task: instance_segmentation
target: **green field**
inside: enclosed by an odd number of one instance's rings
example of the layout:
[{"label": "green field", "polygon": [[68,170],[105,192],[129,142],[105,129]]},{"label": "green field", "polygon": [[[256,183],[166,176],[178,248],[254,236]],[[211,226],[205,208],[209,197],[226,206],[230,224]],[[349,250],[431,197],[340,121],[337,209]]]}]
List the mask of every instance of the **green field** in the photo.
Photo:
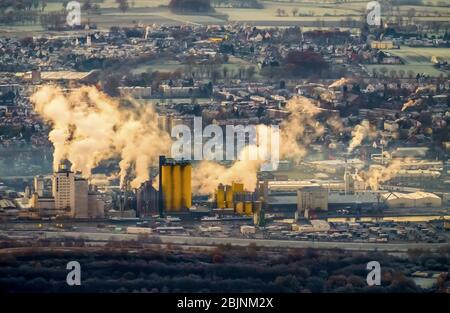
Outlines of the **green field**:
[{"label": "green field", "polygon": [[384,50],[386,52],[399,57],[407,64],[432,64],[431,59],[434,56],[440,60],[450,62],[450,48],[436,48],[408,47],[402,46],[401,49],[393,50]]},{"label": "green field", "polygon": [[446,75],[446,73],[435,68],[431,60],[434,55],[438,60],[445,61],[450,61],[450,48],[434,48],[408,47],[402,46],[401,49],[385,50],[383,51],[399,57],[406,63],[401,65],[366,65],[370,73],[374,67],[378,70],[384,67],[388,70],[387,76],[391,70],[399,71],[402,70],[408,73],[408,71],[412,71],[416,75],[420,73],[434,77],[440,76],[441,74]]},{"label": "green field", "polygon": [[[212,16],[198,15],[180,15],[171,13],[167,7],[170,0],[129,0],[130,7],[128,11],[124,13],[118,10],[118,6],[115,0],[105,0],[101,2],[94,1],[101,6],[101,15],[86,12],[82,10],[82,20],[89,20],[97,25],[99,29],[107,29],[112,26],[130,26],[138,24],[225,24],[232,22],[248,23],[256,26],[271,27],[277,26],[281,27],[299,25],[303,27],[325,28],[330,27],[343,27],[342,21],[350,19],[358,22],[363,16],[367,1],[355,0],[348,0],[342,3],[335,0],[298,0],[270,1],[260,0],[264,5],[264,9],[216,8],[217,14]],[[406,19],[408,9],[414,8],[416,13],[413,21],[431,21],[450,22],[450,7],[440,6],[434,6],[444,0],[424,0],[425,6],[412,6],[406,5],[395,7],[390,12],[382,11],[383,19],[387,20],[394,15],[401,15],[405,23],[410,21]],[[0,33],[29,35],[39,33],[43,31],[40,25],[27,27],[13,26],[0,28]],[[45,11],[58,11],[62,9],[62,1],[58,2],[48,2]],[[440,32],[443,32],[446,27],[442,22]],[[298,10],[294,17],[294,9]],[[284,11],[281,15],[279,10]]]},{"label": "green field", "polygon": [[[277,25],[284,22],[291,24],[296,21],[301,22],[315,21],[319,19],[323,21],[338,21],[350,18],[357,20],[364,14],[367,2],[359,0],[350,0],[338,3],[334,0],[320,0],[316,1],[306,0],[296,0],[270,1],[260,0],[264,5],[264,9],[215,8],[219,14],[226,14],[230,22],[277,22]],[[146,15],[157,15],[168,20],[169,22],[219,24],[227,21],[213,17],[190,15],[176,15],[171,13],[166,9],[159,7],[168,5],[169,0],[131,0],[129,12],[122,13],[117,10],[117,3],[113,0],[105,0],[100,3],[100,7],[104,9],[118,11],[112,14],[108,11],[110,17],[114,15],[111,20],[111,24],[117,19],[119,14],[122,18],[118,19],[118,22],[122,22],[124,18],[135,20]],[[440,1],[433,0],[429,0],[424,2],[431,5],[416,6],[404,5],[395,8],[394,12],[389,12],[389,15],[398,13],[405,17],[408,10],[413,8],[417,11],[415,20],[430,20],[437,19],[441,21],[450,21],[450,7],[439,7],[430,4],[436,4]],[[46,10],[61,10],[61,3],[49,3]],[[295,17],[293,15],[293,9],[299,10]],[[278,10],[283,10],[285,14],[280,16]],[[98,17],[94,16],[91,18],[95,21]],[[104,24],[104,20],[99,23]]]}]

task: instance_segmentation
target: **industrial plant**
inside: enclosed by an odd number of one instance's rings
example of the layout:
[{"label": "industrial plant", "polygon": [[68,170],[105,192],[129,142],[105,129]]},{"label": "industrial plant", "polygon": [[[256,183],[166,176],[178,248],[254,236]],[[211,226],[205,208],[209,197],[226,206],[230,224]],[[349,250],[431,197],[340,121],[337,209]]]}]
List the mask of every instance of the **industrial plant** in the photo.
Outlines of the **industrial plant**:
[{"label": "industrial plant", "polygon": [[[33,291],[73,291],[50,264],[66,268],[59,256],[83,260],[80,290],[88,292],[227,292],[307,293],[314,292],[359,292],[450,291],[450,40],[450,7],[445,0],[386,0],[382,1],[334,0],[139,0],[85,0],[79,1],[0,0],[0,292]],[[368,261],[381,261],[381,285],[369,286],[364,273]],[[74,18],[73,5],[81,11]]]}]

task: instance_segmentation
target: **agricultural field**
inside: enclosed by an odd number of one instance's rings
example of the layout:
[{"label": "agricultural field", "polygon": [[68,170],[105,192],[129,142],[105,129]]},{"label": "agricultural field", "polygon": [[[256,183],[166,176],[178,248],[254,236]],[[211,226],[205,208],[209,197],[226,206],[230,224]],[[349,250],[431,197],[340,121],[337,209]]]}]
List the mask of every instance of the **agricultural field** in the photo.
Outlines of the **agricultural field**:
[{"label": "agricultural field", "polygon": [[432,48],[412,47],[408,47],[402,46],[401,49],[393,50],[384,50],[386,52],[399,57],[407,64],[432,64],[431,60],[434,55],[438,60],[450,62],[450,48]]},{"label": "agricultural field", "polygon": [[[129,0],[129,4],[130,8],[150,8],[157,7],[163,5],[168,5],[169,0]],[[97,4],[102,8],[117,8],[118,5],[115,0],[93,0],[92,3]],[[56,1],[48,1],[46,8],[46,11],[51,11],[60,10],[63,6],[63,1]],[[77,0],[82,4],[85,0]]]},{"label": "agricultural field", "polygon": [[[157,7],[163,5],[168,5],[168,4],[170,0],[130,0],[129,3],[130,3],[130,7],[142,8],[149,7]],[[117,8],[117,4],[115,0],[105,0],[99,5],[103,8]]]},{"label": "agricultural field", "polygon": [[[274,25],[282,25],[283,22],[289,25],[296,22],[310,22],[319,20],[324,21],[338,21],[350,18],[357,20],[361,18],[364,13],[367,2],[358,0],[350,0],[343,2],[332,0],[322,0],[314,1],[308,0],[270,1],[260,0],[264,5],[264,9],[216,8],[217,13],[227,15],[230,22],[259,22],[274,23]],[[159,7],[168,5],[169,0],[135,0],[129,1],[130,5],[129,11],[122,13],[117,10],[117,3],[113,0],[104,0],[98,2],[101,8],[108,11],[115,10],[117,14],[122,16],[121,20],[125,19],[136,20],[142,15],[152,15],[156,9],[161,18],[174,22],[188,23],[211,24],[215,23],[220,24],[225,23],[228,21],[210,16],[182,15],[173,14],[166,8]],[[415,19],[425,21],[437,19],[441,21],[450,21],[450,7],[434,6],[443,1],[431,1],[424,2],[431,5],[420,6],[404,5],[392,8],[392,11],[382,13],[390,16],[399,14],[406,18],[408,10],[413,9],[416,11]],[[50,2],[47,6],[46,11],[61,10],[61,3],[56,3]],[[100,17],[92,16],[93,21]]]},{"label": "agricultural field", "polygon": [[[264,9],[248,9],[226,8],[220,8],[216,9],[221,13],[227,14],[230,21],[295,21],[314,20],[318,17],[322,17],[327,20],[339,20],[351,16],[357,17],[362,15],[358,10],[334,5],[304,4],[293,2],[282,3],[278,2],[264,2]],[[299,10],[295,12],[295,16],[293,16],[293,10]],[[283,10],[280,15],[278,10]]]},{"label": "agricultural field", "polygon": [[442,74],[446,76],[445,72],[438,69],[433,66],[432,57],[436,57],[440,61],[450,61],[450,48],[432,48],[410,47],[401,46],[401,49],[385,50],[383,51],[399,57],[404,61],[405,64],[399,65],[368,65],[367,68],[371,74],[373,68],[379,70],[385,67],[388,71],[388,75],[391,70],[394,70],[398,73],[401,69],[406,73],[413,71],[414,75],[421,74],[430,75],[428,76],[437,77]]},{"label": "agricultural field", "polygon": [[[219,25],[234,22],[248,23],[260,27],[278,27],[297,26],[319,28],[340,27],[347,26],[341,22],[351,19],[359,22],[363,17],[367,2],[359,0],[349,0],[345,1],[335,0],[294,0],[272,1],[259,0],[264,4],[264,9],[216,8],[217,15],[183,15],[173,14],[167,7],[170,0],[129,0],[129,9],[125,12],[119,11],[117,3],[113,0],[93,0],[101,9],[101,14],[95,14],[82,11],[82,20],[88,19],[100,29],[107,29],[114,25],[130,26],[138,24],[215,24]],[[427,5],[417,6],[406,5],[394,6],[388,10],[382,7],[382,15],[393,16],[399,15],[403,17],[403,23],[409,23],[413,21],[438,21],[443,23],[450,22],[450,6],[435,6],[444,1],[434,0],[423,1]],[[40,25],[24,28],[18,25],[7,29],[1,28],[0,33],[36,34],[43,31]],[[44,11],[59,11],[63,9],[62,1],[49,1]],[[409,9],[415,9],[413,20],[407,18]],[[441,31],[445,29],[446,25],[442,24]],[[360,27],[356,24],[352,27]]]},{"label": "agricultural field", "polygon": [[[261,1],[264,5],[264,9],[248,9],[218,8],[217,10],[228,15],[230,21],[275,21],[279,22],[312,21],[319,19],[325,21],[339,21],[344,19],[351,18],[358,20],[362,17],[366,9],[367,2],[358,0],[342,2],[336,1],[306,1],[298,0],[296,1]],[[392,7],[389,12],[382,9],[383,14],[390,16],[401,15],[406,18],[408,10],[412,9],[416,10],[415,19],[424,21],[437,19],[441,21],[450,21],[450,7],[440,7],[432,5],[428,6],[419,6],[404,5]],[[282,10],[282,14],[280,15],[278,10]],[[440,1],[432,2],[436,4]]]}]

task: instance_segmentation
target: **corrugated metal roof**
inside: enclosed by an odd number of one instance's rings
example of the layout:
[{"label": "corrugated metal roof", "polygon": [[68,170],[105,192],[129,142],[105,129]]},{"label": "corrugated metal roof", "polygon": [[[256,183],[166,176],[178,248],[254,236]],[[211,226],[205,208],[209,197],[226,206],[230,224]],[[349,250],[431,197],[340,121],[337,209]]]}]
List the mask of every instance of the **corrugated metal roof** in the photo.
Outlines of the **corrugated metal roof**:
[{"label": "corrugated metal roof", "polygon": [[382,195],[384,199],[388,200],[395,199],[403,199],[418,200],[426,198],[430,198],[439,199],[440,201],[440,197],[432,193],[426,192],[403,193],[396,192],[393,192],[391,193],[387,193]]},{"label": "corrugated metal roof", "polygon": [[7,208],[16,208],[16,205],[11,200],[5,199],[1,199],[0,202],[0,208],[4,209]]}]

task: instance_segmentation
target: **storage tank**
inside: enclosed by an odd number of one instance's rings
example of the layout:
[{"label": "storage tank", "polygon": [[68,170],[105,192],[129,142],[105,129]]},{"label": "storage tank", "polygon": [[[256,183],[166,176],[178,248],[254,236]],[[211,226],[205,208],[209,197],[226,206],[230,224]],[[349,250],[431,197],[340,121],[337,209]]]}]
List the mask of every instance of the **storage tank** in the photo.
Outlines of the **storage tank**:
[{"label": "storage tank", "polygon": [[233,191],[231,186],[227,185],[225,188],[225,195],[226,207],[231,208],[233,207]]},{"label": "storage tank", "polygon": [[220,183],[216,192],[216,204],[217,208],[221,209],[225,208],[225,193],[224,186],[221,184]]},{"label": "storage tank", "polygon": [[181,169],[181,165],[176,164],[172,166],[173,189],[173,201],[172,205],[174,211],[181,211],[182,209],[182,182]]},{"label": "storage tank", "polygon": [[178,161],[164,156],[160,156],[160,191],[159,195],[160,207],[159,206],[160,215],[164,215],[164,211],[171,212],[178,212],[188,210],[192,205],[192,188],[191,175],[192,167],[190,163],[185,161]]},{"label": "storage tank", "polygon": [[191,164],[187,164],[183,166],[182,167],[182,206],[186,209],[188,209],[192,207],[192,166]]},{"label": "storage tank", "polygon": [[244,185],[242,183],[238,183],[234,182],[233,181],[232,186],[233,193],[239,192],[243,192],[244,190]]},{"label": "storage tank", "polygon": [[252,202],[248,201],[246,201],[245,204],[245,214],[250,216],[251,214],[252,216]]},{"label": "storage tank", "polygon": [[173,198],[172,194],[173,188],[172,171],[172,167],[169,165],[163,165],[161,168],[162,190],[163,194],[164,210],[169,211],[171,211],[173,206],[172,199]]},{"label": "storage tank", "polygon": [[243,215],[244,213],[244,203],[242,202],[236,202],[235,209],[236,214]]}]

